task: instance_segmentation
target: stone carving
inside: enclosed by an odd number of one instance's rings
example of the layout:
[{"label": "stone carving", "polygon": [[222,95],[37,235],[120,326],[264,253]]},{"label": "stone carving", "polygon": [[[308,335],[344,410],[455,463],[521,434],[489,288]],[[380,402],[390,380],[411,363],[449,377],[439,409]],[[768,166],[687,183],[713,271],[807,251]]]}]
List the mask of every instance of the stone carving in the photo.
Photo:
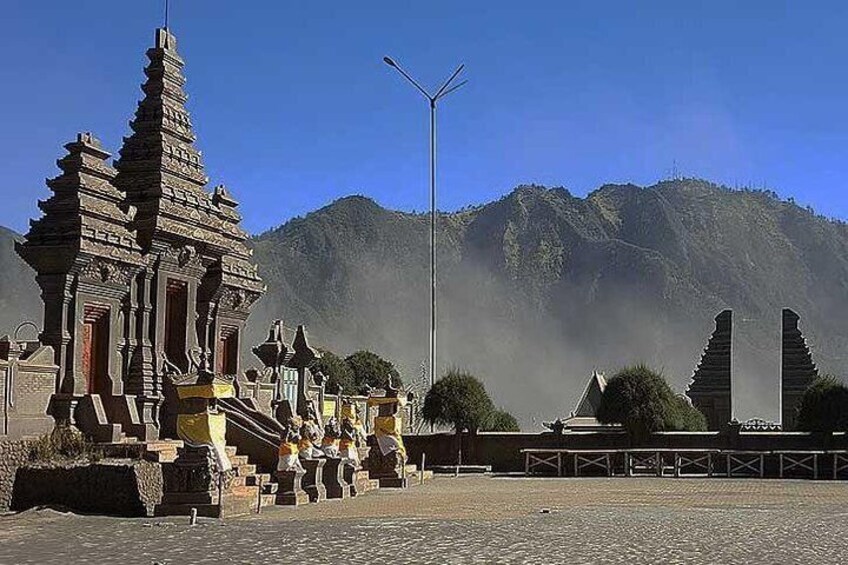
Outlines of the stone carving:
[{"label": "stone carving", "polygon": [[128,285],[132,276],[132,272],[128,267],[119,265],[110,261],[94,258],[81,269],[79,273],[80,278],[84,280],[122,285]]},{"label": "stone carving", "polygon": [[184,245],[182,246],[168,248],[163,254],[163,257],[176,262],[180,268],[193,267],[202,268],[202,261],[195,247],[190,245]]},{"label": "stone carving", "polygon": [[220,307],[232,311],[248,311],[255,301],[259,298],[258,294],[250,292],[242,288],[231,288],[227,287],[223,292],[219,300]]},{"label": "stone carving", "polygon": [[543,422],[543,426],[555,434],[558,435],[562,434],[565,428],[565,423],[562,419],[558,418],[552,422]]},{"label": "stone carving", "polygon": [[272,370],[273,374],[277,375],[280,369],[285,365],[288,351],[283,338],[284,332],[284,328],[282,320],[275,320],[270,326],[268,338],[261,344],[253,348],[253,353],[263,364],[266,369]]}]

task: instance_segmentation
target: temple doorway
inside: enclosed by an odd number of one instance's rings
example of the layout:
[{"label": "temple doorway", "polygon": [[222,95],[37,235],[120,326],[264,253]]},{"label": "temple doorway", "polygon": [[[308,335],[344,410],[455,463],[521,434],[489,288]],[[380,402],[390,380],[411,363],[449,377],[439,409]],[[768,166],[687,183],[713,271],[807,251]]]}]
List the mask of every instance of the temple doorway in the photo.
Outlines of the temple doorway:
[{"label": "temple doorway", "polygon": [[217,350],[217,360],[216,373],[227,375],[235,375],[238,370],[237,362],[238,360],[238,328],[231,326],[222,326],[220,332]]},{"label": "temple doorway", "polygon": [[166,290],[165,319],[164,337],[165,353],[169,362],[175,365],[184,372],[188,370],[186,353],[188,290],[186,282],[168,278]]},{"label": "temple doorway", "polygon": [[85,381],[86,393],[90,394],[111,395],[111,386],[108,367],[109,353],[109,325],[110,311],[107,306],[93,304],[84,306],[84,316],[82,332],[83,341],[82,356],[82,370]]}]

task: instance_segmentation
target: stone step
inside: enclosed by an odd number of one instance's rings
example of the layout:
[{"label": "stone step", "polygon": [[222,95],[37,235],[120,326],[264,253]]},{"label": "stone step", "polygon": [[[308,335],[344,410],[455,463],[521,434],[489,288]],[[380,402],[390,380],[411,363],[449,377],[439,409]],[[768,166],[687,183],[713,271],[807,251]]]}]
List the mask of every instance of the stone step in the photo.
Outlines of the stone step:
[{"label": "stone step", "polygon": [[304,490],[298,490],[300,491],[287,493],[283,492],[278,492],[275,496],[275,505],[292,506],[298,506],[310,504],[309,496]]},{"label": "stone step", "polygon": [[[212,502],[203,503],[197,502],[181,503],[163,499],[163,503],[156,506],[154,511],[156,516],[175,515],[190,515],[192,508],[196,509],[200,517],[222,518],[257,513],[258,493],[254,492],[245,492],[237,494],[230,493],[224,494],[221,506],[217,502],[217,498]],[[265,505],[265,499],[260,499],[262,504]]]},{"label": "stone step", "polygon": [[234,470],[238,476],[242,476],[255,475],[257,471],[256,465],[250,464],[246,464],[244,465],[234,466]]},{"label": "stone step", "polygon": [[162,450],[158,451],[145,451],[142,458],[145,460],[160,463],[172,463],[177,459],[178,455],[176,450]]},{"label": "stone step", "polygon": [[262,485],[272,482],[271,474],[266,473],[258,473],[253,475],[245,476],[246,484],[252,486],[257,485],[261,482]]},{"label": "stone step", "polygon": [[265,494],[261,495],[261,506],[263,507],[276,505],[277,496],[274,492],[274,494]]},{"label": "stone step", "polygon": [[248,456],[244,455],[230,455],[229,459],[233,467],[237,467],[249,464],[249,460]]},{"label": "stone step", "polygon": [[176,450],[184,447],[184,442],[181,440],[157,440],[153,441],[145,442],[146,451]]},{"label": "stone step", "polygon": [[230,457],[235,456],[237,453],[237,449],[235,446],[231,446],[227,445],[225,448],[225,453]]}]

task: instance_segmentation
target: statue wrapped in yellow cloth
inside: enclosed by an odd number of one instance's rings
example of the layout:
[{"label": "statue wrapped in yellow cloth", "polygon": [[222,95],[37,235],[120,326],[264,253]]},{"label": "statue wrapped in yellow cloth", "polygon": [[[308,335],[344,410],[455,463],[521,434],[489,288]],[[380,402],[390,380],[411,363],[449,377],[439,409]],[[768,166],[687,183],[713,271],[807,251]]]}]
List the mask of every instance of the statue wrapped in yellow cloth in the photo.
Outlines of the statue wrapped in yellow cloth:
[{"label": "statue wrapped in yellow cloth", "polygon": [[341,430],[338,421],[335,417],[331,417],[327,422],[324,429],[324,435],[322,441],[322,450],[325,456],[329,458],[339,458],[339,450]]},{"label": "statue wrapped in yellow cloth", "polygon": [[313,459],[325,457],[323,451],[316,445],[320,443],[321,437],[321,430],[317,423],[317,415],[311,403],[307,405],[306,415],[303,419],[300,429],[300,440],[298,445],[299,451],[299,457],[303,459]]},{"label": "statue wrapped in yellow cloth", "polygon": [[279,448],[278,471],[303,471],[299,456],[299,443],[301,439],[299,431],[302,424],[301,418],[296,416],[289,419],[286,428],[286,432],[280,444]]}]

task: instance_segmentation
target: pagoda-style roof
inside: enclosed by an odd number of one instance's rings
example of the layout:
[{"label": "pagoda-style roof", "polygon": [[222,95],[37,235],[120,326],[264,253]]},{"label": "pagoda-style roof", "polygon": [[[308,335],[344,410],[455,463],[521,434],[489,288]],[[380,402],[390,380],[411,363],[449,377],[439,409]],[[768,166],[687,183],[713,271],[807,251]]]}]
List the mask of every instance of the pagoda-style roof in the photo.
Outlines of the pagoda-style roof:
[{"label": "pagoda-style roof", "polygon": [[580,398],[571,414],[571,417],[579,417],[594,418],[600,405],[601,399],[607,383],[603,374],[593,370],[592,375],[586,384]]},{"label": "pagoda-style roof", "polygon": [[41,218],[32,221],[25,242],[19,248],[23,257],[40,272],[50,271],[67,272],[80,254],[136,265],[142,264],[141,250],[134,233],[129,228],[133,211],[123,203],[123,195],[113,184],[117,172],[105,162],[111,155],[102,148],[99,140],[90,133],[79,133],[75,141],[64,145],[69,154],[56,162],[63,173],[46,181],[53,194],[48,200],[38,202],[43,214]]},{"label": "pagoda-style roof", "polygon": [[[115,166],[118,172],[116,185],[127,194],[127,200],[139,208],[135,220],[142,246],[147,248],[156,238],[171,243],[200,245],[219,255],[228,254],[248,260],[251,254],[244,243],[248,235],[239,225],[241,218],[236,211],[237,203],[226,188],[218,187],[213,194],[205,190],[208,179],[204,171],[201,153],[194,145],[196,138],[189,114],[185,107],[188,97],[184,90],[186,80],[182,73],[184,63],[177,51],[177,39],[168,29],[157,29],[154,46],[146,51],[149,62],[144,72],[148,80],[141,86],[145,96],[139,103],[134,119],[129,123],[133,133],[125,139]],[[254,272],[246,279],[259,281]]]}]

